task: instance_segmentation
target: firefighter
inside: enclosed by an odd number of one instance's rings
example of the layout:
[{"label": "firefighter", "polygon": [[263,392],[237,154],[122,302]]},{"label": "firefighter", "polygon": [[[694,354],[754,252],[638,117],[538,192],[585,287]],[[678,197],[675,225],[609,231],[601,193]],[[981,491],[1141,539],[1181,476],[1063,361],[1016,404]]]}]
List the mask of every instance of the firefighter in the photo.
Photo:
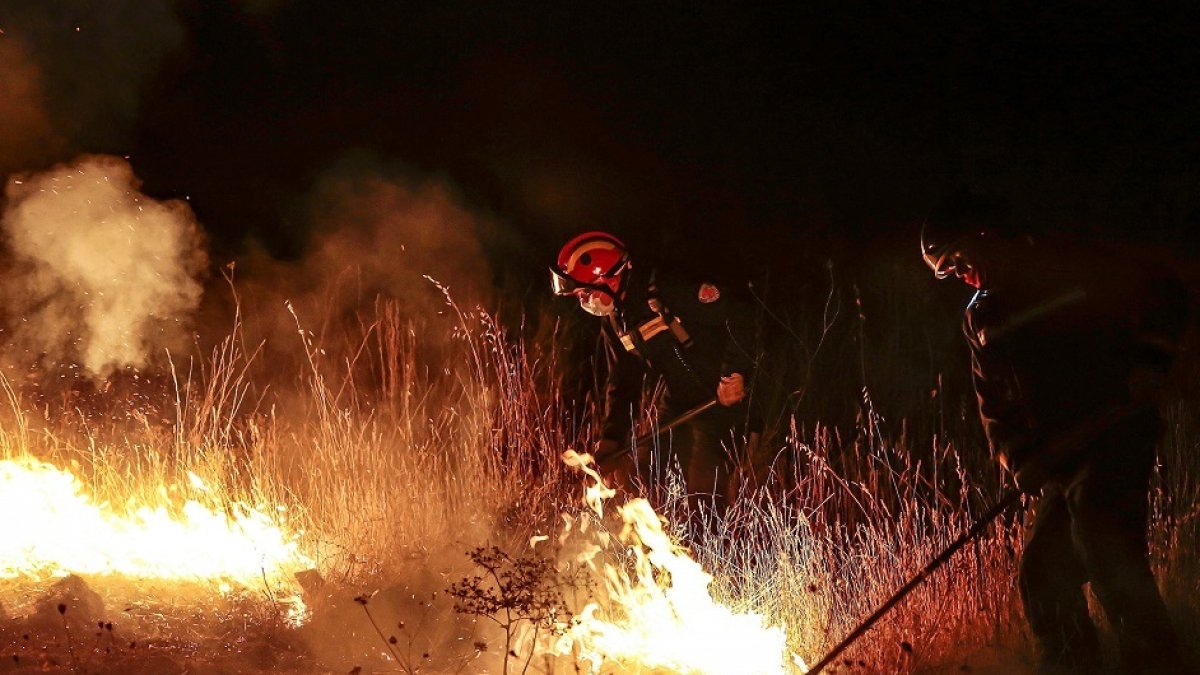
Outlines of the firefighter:
[{"label": "firefighter", "polygon": [[713,503],[720,512],[738,486],[732,479],[756,448],[762,421],[748,400],[754,365],[754,330],[748,311],[723,288],[711,283],[676,285],[660,282],[654,273],[635,269],[625,245],[611,234],[587,231],[563,245],[551,275],[553,292],[560,296],[575,296],[584,311],[602,319],[607,368],[603,417],[595,455],[600,469],[624,488],[630,488],[639,463],[631,453],[619,451],[633,440],[633,423],[639,413],[645,376],[661,377],[666,387],[659,420],[664,423],[714,398],[719,404],[670,432],[669,464],[679,463],[693,507]]},{"label": "firefighter", "polygon": [[[1186,295],[1176,282],[1150,265],[1139,265],[1125,252],[1115,256],[1092,247],[1035,239],[1011,225],[1002,201],[961,189],[935,210],[922,229],[921,254],[938,279],[955,277],[976,290],[965,312],[964,330],[969,346],[980,417],[992,451],[1021,489],[1035,495],[1018,572],[1020,598],[1046,668],[1084,673],[1098,672],[1100,651],[1083,588],[1089,582],[1118,638],[1122,672],[1183,673],[1176,638],[1149,564],[1146,538],[1148,489],[1161,422],[1155,401],[1185,325]],[[1086,425],[1098,430],[1069,452],[1050,455],[1051,441]]]}]

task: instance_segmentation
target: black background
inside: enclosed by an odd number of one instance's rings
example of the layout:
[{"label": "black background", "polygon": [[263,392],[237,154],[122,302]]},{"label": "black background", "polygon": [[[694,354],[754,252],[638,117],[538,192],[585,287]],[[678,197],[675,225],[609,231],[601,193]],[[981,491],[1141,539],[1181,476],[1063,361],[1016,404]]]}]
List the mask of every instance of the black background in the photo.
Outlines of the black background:
[{"label": "black background", "polygon": [[1190,12],[1149,10],[1133,4],[1055,7],[1040,3],[882,3],[878,6],[694,2],[516,3],[336,3],[299,0],[252,13],[239,3],[189,1],[177,8],[186,30],[186,45],[147,86],[130,151],[151,193],[190,195],[219,252],[233,254],[249,233],[263,239],[279,256],[299,255],[307,235],[288,209],[319,172],[349,148],[364,148],[453,180],[473,206],[496,214],[518,234],[519,246],[494,253],[500,259],[538,267],[571,232],[594,228],[612,229],[654,255],[733,267],[786,265],[788,247],[813,246],[843,252],[905,240],[939,195],[964,182],[1008,196],[1021,215],[1046,225],[1190,246],[1200,220],[1197,198],[1198,83],[1195,21]]},{"label": "black background", "polygon": [[[865,386],[867,347],[902,365],[893,381],[928,391],[950,349],[961,352],[953,324],[966,289],[932,281],[915,252],[919,223],[941,196],[963,183],[1007,197],[1017,217],[1038,226],[1148,248],[1186,270],[1200,240],[1200,28],[1191,8],[1125,3],[1001,3],[489,2],[334,2],[310,0],[181,0],[149,12],[133,3],[0,1],[0,37],[25,39],[51,85],[46,102],[60,126],[74,117],[88,64],[144,71],[126,124],[99,115],[45,166],[85,151],[127,155],[148,194],[160,198],[187,197],[207,232],[214,266],[260,246],[282,260],[303,258],[312,240],[307,198],[322,174],[352,152],[453,184],[468,207],[500,225],[482,236],[496,283],[528,309],[546,306],[546,266],[565,239],[583,230],[606,229],[629,241],[637,260],[713,280],[755,281],[788,332],[811,355],[831,306],[845,324],[828,371],[859,361],[856,382]],[[136,24],[143,14],[163,30]],[[154,51],[156,33],[172,35]]]},{"label": "black background", "polygon": [[[884,418],[940,429],[945,419],[974,416],[957,318],[969,292],[956,282],[935,283],[915,252],[919,224],[940,197],[963,184],[1007,197],[1017,218],[1038,227],[1153,251],[1167,265],[1192,272],[1200,234],[1200,24],[1189,4],[1007,2],[1003,3],[495,2],[336,2],[309,0],[182,0],[172,3],[0,0],[0,39],[23,39],[47,81],[45,106],[70,141],[21,170],[36,170],[86,152],[127,156],[151,197],[187,198],[206,231],[214,268],[260,247],[281,260],[303,260],[313,241],[310,196],[323,175],[347,156],[371,156],[380,165],[452,184],[467,207],[497,226],[480,233],[495,284],[527,314],[574,318],[584,332],[596,326],[567,302],[548,307],[546,267],[566,238],[589,229],[607,229],[628,241],[641,267],[659,266],[685,276],[755,283],[773,346],[768,396],[779,410],[844,427],[882,410]],[[509,311],[503,320],[535,334],[546,325]],[[104,86],[133,83],[137,90],[123,99]]]}]

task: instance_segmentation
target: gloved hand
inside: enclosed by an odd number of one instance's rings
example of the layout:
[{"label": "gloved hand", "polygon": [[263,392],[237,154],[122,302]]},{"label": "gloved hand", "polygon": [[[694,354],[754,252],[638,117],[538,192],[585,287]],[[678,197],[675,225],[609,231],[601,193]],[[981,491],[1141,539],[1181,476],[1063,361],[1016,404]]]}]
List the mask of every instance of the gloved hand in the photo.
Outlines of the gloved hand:
[{"label": "gloved hand", "polygon": [[739,373],[733,373],[729,375],[721,377],[720,381],[717,387],[717,398],[719,403],[724,406],[729,407],[738,403],[745,397],[744,382],[743,376]]}]

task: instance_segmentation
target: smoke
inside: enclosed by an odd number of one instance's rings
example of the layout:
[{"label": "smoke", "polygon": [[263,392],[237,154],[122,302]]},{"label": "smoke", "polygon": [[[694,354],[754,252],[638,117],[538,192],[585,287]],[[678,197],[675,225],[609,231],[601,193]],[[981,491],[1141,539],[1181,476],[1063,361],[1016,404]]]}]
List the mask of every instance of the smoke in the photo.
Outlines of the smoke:
[{"label": "smoke", "polygon": [[97,152],[123,144],[137,116],[142,89],[164,59],[182,47],[184,32],[171,3],[164,0],[67,0],[51,3],[29,2],[6,8],[0,28],[0,174],[63,160],[81,150]]},{"label": "smoke", "polygon": [[[496,228],[493,222],[469,209],[449,182],[420,174],[362,153],[341,159],[321,175],[300,207],[302,215],[296,218],[297,228],[310,232],[308,248],[300,260],[292,262],[271,261],[260,255],[245,261],[250,273],[242,278],[243,297],[249,301],[264,300],[280,307],[283,299],[291,302],[307,320],[348,318],[380,297],[395,300],[407,315],[421,322],[447,312],[447,293],[463,308],[488,303],[492,297],[492,274],[480,239]],[[285,334],[295,334],[293,323]],[[278,335],[280,327],[268,329]]]},{"label": "smoke", "polygon": [[202,289],[197,279],[207,265],[201,235],[190,208],[181,201],[160,202],[141,194],[129,163],[116,157],[93,156],[35,175],[11,178],[5,191],[9,202],[0,221],[10,251],[12,268],[0,283],[0,292],[12,331],[9,339],[17,353],[58,362],[69,361],[81,364],[91,376],[104,377],[117,368],[147,366],[154,353],[186,344],[185,322],[200,301]]},{"label": "smoke", "polygon": [[63,142],[53,129],[41,85],[40,71],[30,58],[24,45],[15,39],[0,39],[0,98],[0,173],[41,161],[44,157],[59,152]]},{"label": "smoke", "polygon": [[464,207],[453,188],[442,180],[412,177],[399,170],[373,166],[371,161],[352,159],[338,165],[318,183],[313,200],[313,217],[318,229],[317,246],[307,262],[310,268],[338,274],[349,267],[355,269],[359,284],[368,291],[382,291],[404,299],[416,309],[429,309],[429,304],[444,305],[442,294],[424,277],[432,277],[448,287],[456,298],[470,304],[486,298],[491,276],[479,240],[479,219]]}]

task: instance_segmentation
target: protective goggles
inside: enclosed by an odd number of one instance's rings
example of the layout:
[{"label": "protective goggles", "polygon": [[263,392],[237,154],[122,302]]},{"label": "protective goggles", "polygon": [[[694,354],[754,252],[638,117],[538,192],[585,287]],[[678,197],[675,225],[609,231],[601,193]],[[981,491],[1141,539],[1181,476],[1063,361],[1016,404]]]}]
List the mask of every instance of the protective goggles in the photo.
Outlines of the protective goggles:
[{"label": "protective goggles", "polygon": [[921,248],[925,263],[939,280],[947,278],[952,274],[958,261],[962,246],[963,238],[946,245],[939,246],[933,245]]},{"label": "protective goggles", "polygon": [[575,279],[553,265],[549,269],[551,273],[551,287],[554,294],[561,296],[573,295],[581,291],[592,291],[613,294],[613,289],[603,282],[606,279],[619,275],[626,267],[628,263],[628,257],[622,257],[610,271],[598,277],[597,283],[589,283]]}]

